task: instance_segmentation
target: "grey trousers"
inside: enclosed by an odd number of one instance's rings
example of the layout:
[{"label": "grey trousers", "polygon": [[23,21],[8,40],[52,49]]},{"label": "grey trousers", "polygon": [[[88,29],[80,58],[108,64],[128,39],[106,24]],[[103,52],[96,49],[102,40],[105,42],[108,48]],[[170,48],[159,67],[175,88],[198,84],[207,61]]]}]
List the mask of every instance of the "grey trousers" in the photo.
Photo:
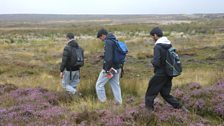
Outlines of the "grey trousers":
[{"label": "grey trousers", "polygon": [[70,71],[64,70],[64,75],[62,81],[62,85],[64,89],[65,87],[65,90],[72,94],[75,94],[77,90],[76,89],[76,88],[80,81],[80,73],[79,69],[78,71],[72,71],[71,74],[71,79],[70,76]]},{"label": "grey trousers", "polygon": [[106,100],[105,85],[108,81],[110,85],[111,86],[114,97],[116,103],[121,104],[122,104],[122,98],[121,93],[120,82],[119,82],[121,70],[119,69],[117,73],[110,79],[106,77],[106,74],[104,70],[101,71],[99,75],[98,79],[96,83],[96,90],[97,96],[99,100],[99,101],[103,102],[107,101]]}]

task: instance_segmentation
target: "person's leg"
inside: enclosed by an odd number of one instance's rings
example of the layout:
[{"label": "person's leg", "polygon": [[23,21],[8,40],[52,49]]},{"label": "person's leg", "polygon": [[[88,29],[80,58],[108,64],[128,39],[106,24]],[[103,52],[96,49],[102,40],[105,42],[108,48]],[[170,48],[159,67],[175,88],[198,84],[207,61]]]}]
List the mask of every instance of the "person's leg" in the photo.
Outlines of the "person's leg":
[{"label": "person's leg", "polygon": [[172,85],[172,77],[166,77],[165,76],[166,82],[162,88],[160,92],[161,96],[170,104],[175,108],[181,108],[181,105],[176,98],[171,95],[170,94],[171,89]]},{"label": "person's leg", "polygon": [[119,68],[118,73],[114,74],[114,76],[109,80],[110,86],[111,86],[114,97],[116,103],[121,104],[122,104],[122,98],[121,94],[120,81],[119,82],[120,78],[120,75],[121,71]]},{"label": "person's leg", "polygon": [[160,91],[163,86],[164,80],[163,81],[163,77],[159,76],[156,76],[154,75],[150,80],[148,86],[148,88],[145,95],[145,104],[146,108],[150,109],[154,109],[154,100]]},{"label": "person's leg", "polygon": [[71,75],[72,74],[71,78],[72,76],[71,80],[72,78],[70,85],[74,88],[75,92],[78,90],[76,90],[78,83],[79,85],[80,79],[80,71],[79,70],[77,71],[72,71]]},{"label": "person's leg", "polygon": [[96,83],[96,90],[97,96],[99,100],[99,101],[104,102],[106,101],[106,98],[105,87],[104,87],[106,83],[107,83],[109,79],[104,75],[106,75],[104,70],[102,70],[99,75],[98,79]]},{"label": "person's leg", "polygon": [[70,76],[70,71],[66,71],[65,69],[64,74],[62,81],[62,85],[64,89],[65,87],[65,90],[72,94],[75,94],[75,89],[69,84],[71,83]]}]

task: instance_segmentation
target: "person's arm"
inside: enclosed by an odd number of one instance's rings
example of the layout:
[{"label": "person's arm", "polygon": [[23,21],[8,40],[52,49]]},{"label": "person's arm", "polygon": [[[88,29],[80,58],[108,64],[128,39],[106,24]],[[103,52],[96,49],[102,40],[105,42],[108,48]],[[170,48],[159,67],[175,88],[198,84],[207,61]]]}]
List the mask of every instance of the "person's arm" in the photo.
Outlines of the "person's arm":
[{"label": "person's arm", "polygon": [[69,54],[69,48],[70,47],[66,46],[63,51],[62,62],[60,68],[60,72],[63,72],[66,66]]},{"label": "person's arm", "polygon": [[156,68],[160,67],[161,63],[161,59],[160,61],[161,57],[161,54],[158,46],[155,46],[154,49],[154,54],[152,63],[155,68]]},{"label": "person's arm", "polygon": [[109,71],[112,66],[113,54],[113,43],[111,41],[107,41],[106,40],[105,45],[104,49],[105,47],[104,60],[104,65],[105,65],[104,69],[106,72]]}]

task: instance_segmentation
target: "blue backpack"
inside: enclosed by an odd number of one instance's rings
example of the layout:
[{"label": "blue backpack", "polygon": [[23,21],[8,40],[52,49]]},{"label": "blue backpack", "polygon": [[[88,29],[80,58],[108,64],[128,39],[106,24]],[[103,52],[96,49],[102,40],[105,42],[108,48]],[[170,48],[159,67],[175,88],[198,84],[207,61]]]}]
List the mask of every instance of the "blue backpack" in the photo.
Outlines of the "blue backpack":
[{"label": "blue backpack", "polygon": [[124,64],[126,55],[128,53],[128,49],[126,44],[123,42],[119,41],[115,40],[117,41],[114,41],[116,46],[114,49],[113,63],[116,64],[120,64],[118,65]]}]

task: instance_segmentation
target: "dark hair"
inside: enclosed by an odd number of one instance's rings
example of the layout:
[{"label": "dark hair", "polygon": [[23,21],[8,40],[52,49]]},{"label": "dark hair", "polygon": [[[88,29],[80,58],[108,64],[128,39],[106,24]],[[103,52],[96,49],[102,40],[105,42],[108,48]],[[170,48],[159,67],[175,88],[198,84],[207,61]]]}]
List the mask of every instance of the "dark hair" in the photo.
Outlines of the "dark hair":
[{"label": "dark hair", "polygon": [[106,30],[103,28],[99,30],[97,34],[97,38],[101,37],[103,35],[107,35],[108,34],[107,30]]},{"label": "dark hair", "polygon": [[74,39],[74,34],[72,33],[67,33],[66,37],[70,39]]},{"label": "dark hair", "polygon": [[153,36],[156,34],[158,37],[162,37],[163,36],[163,32],[162,31],[159,27],[157,27],[153,28],[150,32],[150,35]]}]

